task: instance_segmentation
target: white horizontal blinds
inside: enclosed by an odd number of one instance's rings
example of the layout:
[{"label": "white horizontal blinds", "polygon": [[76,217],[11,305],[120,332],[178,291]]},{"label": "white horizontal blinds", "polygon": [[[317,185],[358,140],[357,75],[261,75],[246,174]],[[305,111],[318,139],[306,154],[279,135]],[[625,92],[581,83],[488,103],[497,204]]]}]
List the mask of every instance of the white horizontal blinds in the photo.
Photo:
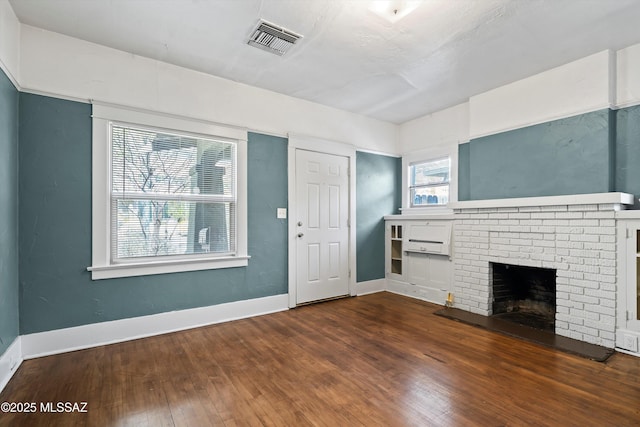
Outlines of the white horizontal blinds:
[{"label": "white horizontal blinds", "polygon": [[163,131],[112,124],[111,129],[112,165],[111,181],[112,245],[112,257],[114,261],[138,258],[196,255],[234,255],[236,250],[236,144],[232,142],[205,138],[198,136],[174,134]]}]

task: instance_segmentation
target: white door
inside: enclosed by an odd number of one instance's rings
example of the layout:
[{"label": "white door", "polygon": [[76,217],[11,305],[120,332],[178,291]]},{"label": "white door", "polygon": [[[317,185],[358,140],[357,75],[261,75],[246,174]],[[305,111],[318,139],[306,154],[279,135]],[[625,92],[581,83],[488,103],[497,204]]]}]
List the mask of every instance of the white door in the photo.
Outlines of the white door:
[{"label": "white door", "polygon": [[296,186],[297,218],[293,219],[296,223],[296,286],[297,304],[348,295],[349,287],[349,159],[345,157],[303,150],[296,150]]}]

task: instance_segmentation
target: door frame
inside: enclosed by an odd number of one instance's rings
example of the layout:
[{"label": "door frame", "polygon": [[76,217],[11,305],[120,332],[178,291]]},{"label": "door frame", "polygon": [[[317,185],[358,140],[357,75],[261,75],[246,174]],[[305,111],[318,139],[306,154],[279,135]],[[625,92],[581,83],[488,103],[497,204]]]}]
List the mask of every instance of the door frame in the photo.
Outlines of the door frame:
[{"label": "door frame", "polygon": [[356,296],[356,232],[355,173],[356,151],[355,146],[343,143],[297,134],[288,134],[288,206],[289,210],[288,229],[288,291],[290,308],[296,307],[297,293],[296,279],[297,275],[297,253],[296,249],[297,241],[297,231],[296,168],[296,151],[303,150],[317,152],[332,155],[347,157],[349,162],[349,176],[348,193],[349,205],[348,209],[349,213],[348,263],[349,267],[349,296]]}]

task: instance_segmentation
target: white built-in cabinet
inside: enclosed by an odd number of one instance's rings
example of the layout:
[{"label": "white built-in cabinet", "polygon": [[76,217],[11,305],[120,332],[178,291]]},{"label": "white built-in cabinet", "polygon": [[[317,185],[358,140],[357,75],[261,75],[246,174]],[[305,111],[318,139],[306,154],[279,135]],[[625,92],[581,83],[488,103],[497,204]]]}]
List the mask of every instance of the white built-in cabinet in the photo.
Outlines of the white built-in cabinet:
[{"label": "white built-in cabinet", "polygon": [[616,347],[620,350],[640,355],[640,211],[624,211],[618,213],[618,259],[617,318]]},{"label": "white built-in cabinet", "polygon": [[444,305],[452,287],[453,273],[451,230],[453,222],[451,216],[423,216],[413,215],[409,216],[393,215],[385,217],[385,226],[386,236],[385,240],[386,262],[385,266],[387,285],[389,291],[424,300],[439,304]]},{"label": "white built-in cabinet", "polygon": [[386,229],[386,242],[385,246],[386,254],[386,277],[402,281],[404,280],[403,267],[404,266],[402,236],[404,225],[402,222],[394,222],[392,223],[388,223]]}]

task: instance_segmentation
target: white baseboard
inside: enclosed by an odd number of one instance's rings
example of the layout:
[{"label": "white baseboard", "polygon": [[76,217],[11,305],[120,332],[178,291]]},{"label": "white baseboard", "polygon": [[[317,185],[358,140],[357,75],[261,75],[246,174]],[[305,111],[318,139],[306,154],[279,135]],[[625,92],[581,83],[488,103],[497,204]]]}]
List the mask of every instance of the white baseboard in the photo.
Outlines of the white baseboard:
[{"label": "white baseboard", "polygon": [[616,330],[616,351],[638,357],[640,357],[640,332],[633,330],[620,328]]},{"label": "white baseboard", "polygon": [[393,293],[417,299],[439,305],[444,305],[446,298],[446,291],[433,290],[433,289],[394,280],[387,280],[387,291]]},{"label": "white baseboard", "polygon": [[387,280],[387,291],[393,293],[414,298],[418,299],[417,298],[416,293],[416,287],[408,284],[408,283],[401,282],[394,280]]},{"label": "white baseboard", "polygon": [[0,357],[0,393],[8,383],[22,362],[21,337],[17,337],[7,349]]},{"label": "white baseboard", "polygon": [[359,296],[374,293],[385,291],[387,287],[386,279],[377,279],[363,282],[356,282],[356,295]]},{"label": "white baseboard", "polygon": [[640,353],[629,351],[628,350],[616,347],[615,350],[617,352],[633,356],[638,357],[640,357]]},{"label": "white baseboard", "polygon": [[22,358],[28,359],[115,343],[199,327],[234,320],[288,310],[288,294],[272,296],[210,306],[183,310],[92,324],[25,335],[21,337]]}]

